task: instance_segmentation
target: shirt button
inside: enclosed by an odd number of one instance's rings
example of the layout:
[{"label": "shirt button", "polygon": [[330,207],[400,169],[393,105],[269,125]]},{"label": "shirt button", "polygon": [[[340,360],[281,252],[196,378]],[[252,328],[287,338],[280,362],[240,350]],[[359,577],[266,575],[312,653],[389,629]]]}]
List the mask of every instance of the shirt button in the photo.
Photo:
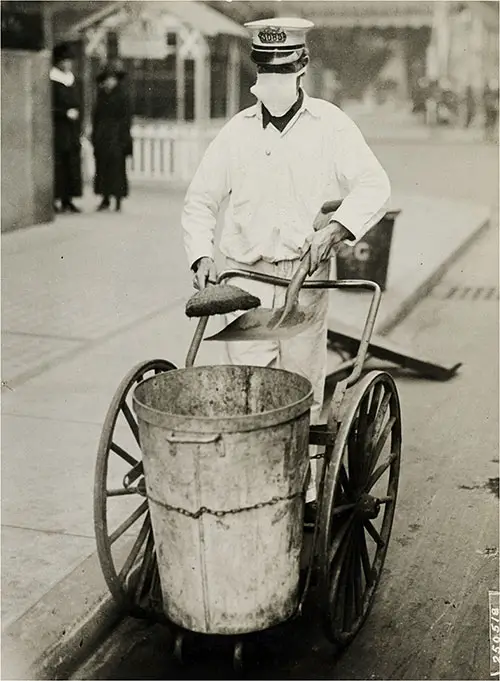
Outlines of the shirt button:
[{"label": "shirt button", "polygon": [[271,155],[271,151],[270,149],[266,149],[265,153],[268,157],[269,156]]}]

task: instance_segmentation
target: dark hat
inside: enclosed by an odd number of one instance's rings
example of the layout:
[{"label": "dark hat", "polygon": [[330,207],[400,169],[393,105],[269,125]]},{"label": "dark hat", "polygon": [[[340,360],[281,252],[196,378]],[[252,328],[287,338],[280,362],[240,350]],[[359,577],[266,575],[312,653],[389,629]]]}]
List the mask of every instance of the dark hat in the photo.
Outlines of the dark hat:
[{"label": "dark hat", "polygon": [[56,64],[64,60],[69,59],[74,59],[75,57],[74,53],[71,47],[68,43],[63,43],[56,45],[53,49],[52,58],[53,56],[53,63]]},{"label": "dark hat", "polygon": [[118,59],[105,65],[101,71],[97,75],[96,79],[98,83],[101,83],[109,77],[114,77],[120,80],[126,76],[126,72],[122,64]]},{"label": "dark hat", "polygon": [[260,20],[246,23],[245,26],[252,32],[252,49],[251,58],[257,65],[278,66],[292,64],[300,61],[307,53],[305,37],[308,30],[314,26],[312,22],[299,18],[271,18],[273,19]]}]

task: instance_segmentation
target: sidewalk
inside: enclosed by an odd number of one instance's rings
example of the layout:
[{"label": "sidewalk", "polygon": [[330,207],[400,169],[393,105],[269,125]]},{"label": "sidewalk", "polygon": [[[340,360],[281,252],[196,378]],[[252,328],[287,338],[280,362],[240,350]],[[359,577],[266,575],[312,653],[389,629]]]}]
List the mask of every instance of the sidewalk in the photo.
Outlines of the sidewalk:
[{"label": "sidewalk", "polygon": [[[183,193],[180,189],[145,193],[135,189],[122,214],[95,214],[93,198],[84,199],[84,215],[58,217],[54,223],[6,234],[2,240],[2,425],[3,429],[2,542],[2,611],[4,678],[40,678],[47,649],[60,658],[76,623],[86,622],[85,640],[92,640],[92,620],[87,613],[109,606],[104,585],[96,564],[92,514],[92,491],[96,448],[104,416],[114,392],[125,373],[137,362],[158,356],[182,367],[195,324],[184,316],[184,303],[193,291],[184,258],[179,222]],[[429,288],[450,259],[458,253],[489,219],[489,207],[468,203],[396,194],[392,204],[403,211],[397,222],[388,283],[377,328],[386,331]],[[365,301],[338,296],[332,306],[332,318],[359,325]],[[201,347],[198,363],[216,362],[217,344],[207,343]]]}]

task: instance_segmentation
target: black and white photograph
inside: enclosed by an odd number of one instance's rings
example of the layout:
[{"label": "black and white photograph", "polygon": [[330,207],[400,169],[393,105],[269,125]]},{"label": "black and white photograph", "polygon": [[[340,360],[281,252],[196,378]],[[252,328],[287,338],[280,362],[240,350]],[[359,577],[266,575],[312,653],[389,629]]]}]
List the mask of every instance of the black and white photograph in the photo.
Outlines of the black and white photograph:
[{"label": "black and white photograph", "polygon": [[483,681],[500,678],[499,327],[499,55],[500,1],[471,0],[1,0],[1,678],[8,680],[274,679]]}]

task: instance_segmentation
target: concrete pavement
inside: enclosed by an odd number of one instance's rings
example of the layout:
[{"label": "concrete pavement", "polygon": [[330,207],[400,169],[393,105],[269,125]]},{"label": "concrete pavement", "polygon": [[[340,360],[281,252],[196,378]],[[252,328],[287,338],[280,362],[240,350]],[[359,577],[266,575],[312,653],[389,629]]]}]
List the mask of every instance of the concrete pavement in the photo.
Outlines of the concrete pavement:
[{"label": "concrete pavement", "polygon": [[[183,255],[179,222],[183,192],[178,190],[133,193],[122,214],[95,214],[93,197],[83,199],[84,215],[58,217],[54,223],[8,234],[2,238],[2,425],[3,443],[2,490],[2,608],[4,678],[29,678],[21,674],[39,675],[50,649],[54,666],[76,630],[72,626],[98,611],[106,590],[95,563],[92,515],[92,491],[95,454],[104,415],[120,379],[137,361],[160,356],[181,366],[195,325],[184,316],[184,303],[193,290]],[[410,306],[443,267],[478,231],[489,217],[489,206],[396,194],[392,204],[403,211],[397,222],[388,285],[377,328],[387,330],[405,306]],[[335,303],[335,311],[345,322],[360,319],[363,302]],[[216,344],[205,344],[200,351],[199,364],[216,361]]]}]

